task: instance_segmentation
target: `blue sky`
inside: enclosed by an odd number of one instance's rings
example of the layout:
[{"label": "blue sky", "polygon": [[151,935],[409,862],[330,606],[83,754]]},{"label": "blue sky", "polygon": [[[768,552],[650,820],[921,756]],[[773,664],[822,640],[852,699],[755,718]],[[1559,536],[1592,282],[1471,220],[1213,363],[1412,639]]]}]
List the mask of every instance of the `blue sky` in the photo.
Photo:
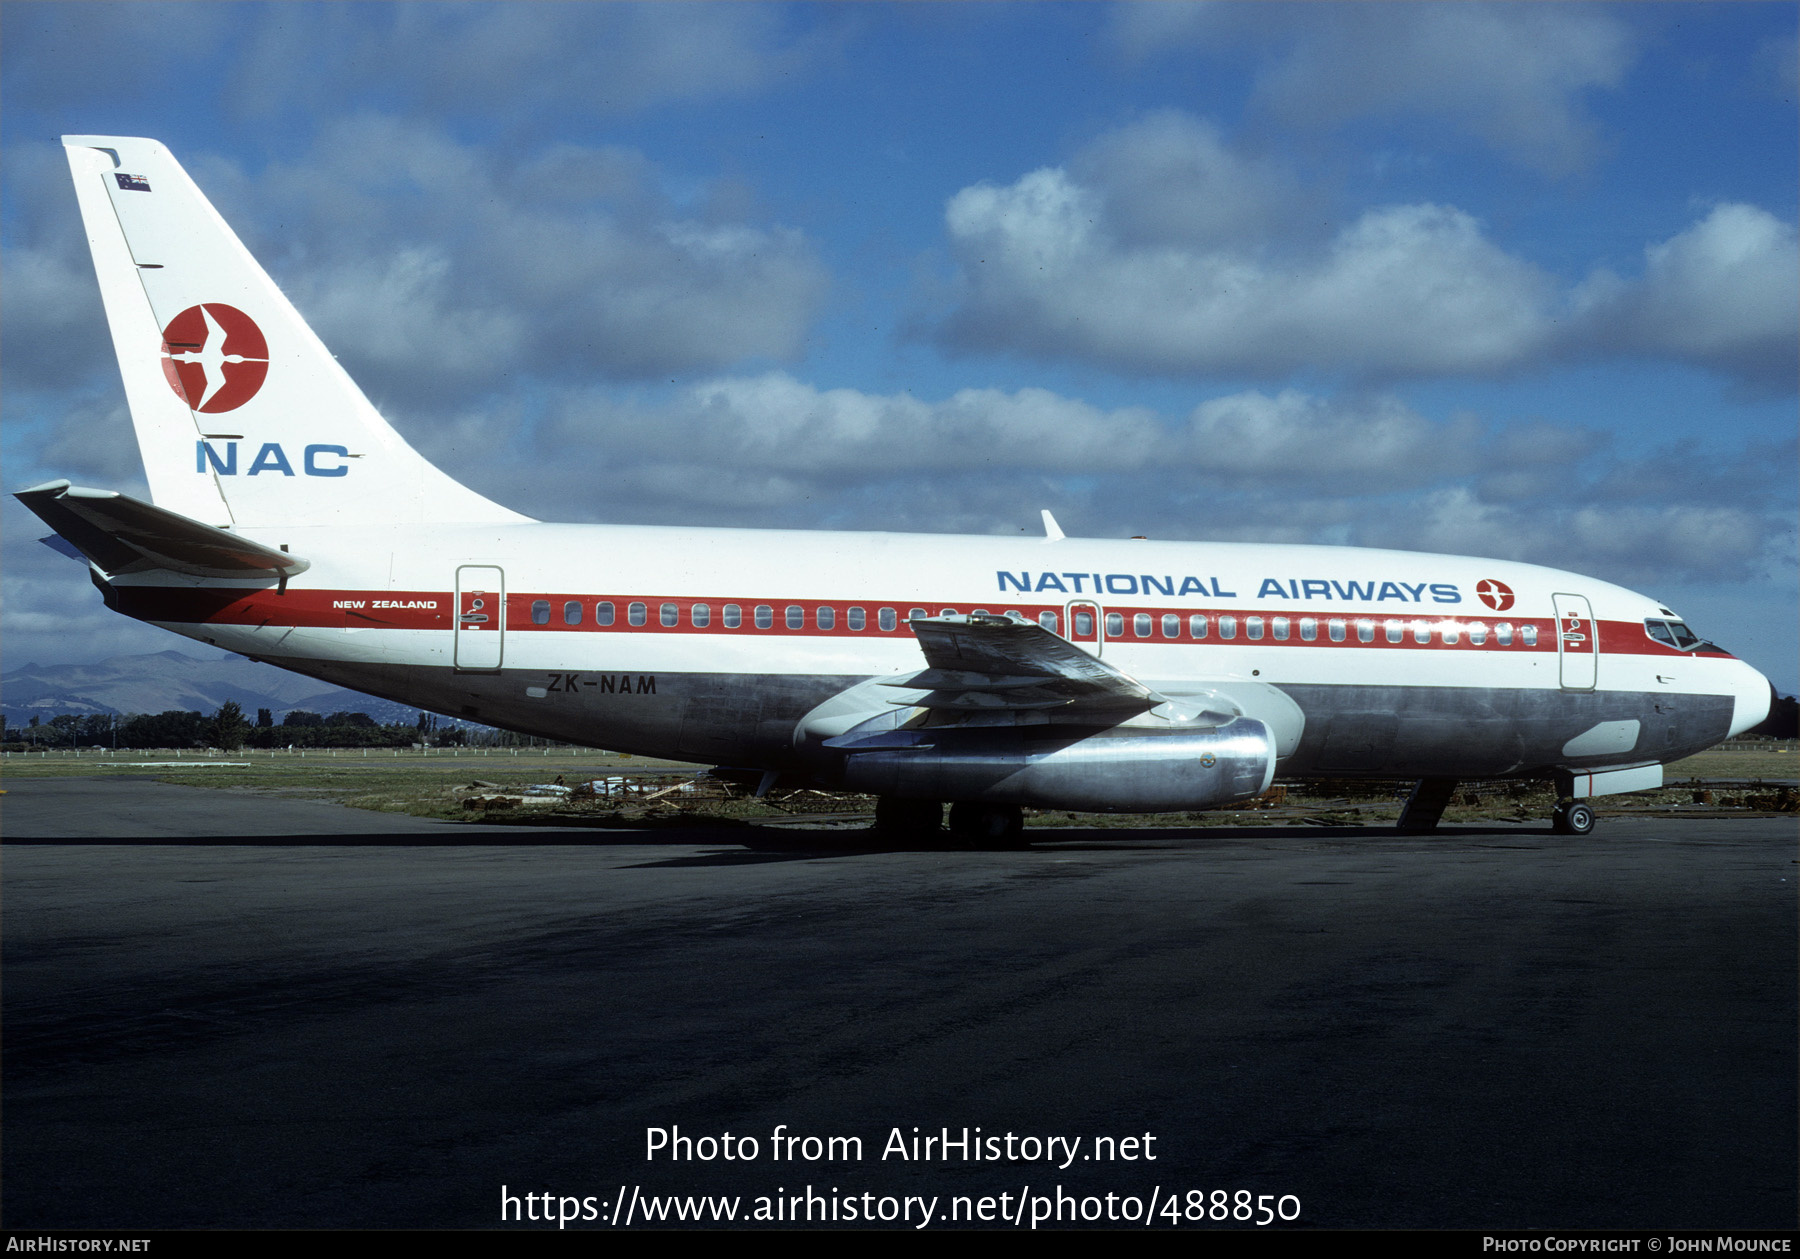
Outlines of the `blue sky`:
[{"label": "blue sky", "polygon": [[[143,492],[58,134],[148,134],[169,145],[390,419],[453,475],[533,515],[579,520],[977,532],[1031,530],[1047,505],[1073,534],[1358,543],[1524,559],[1601,576],[1659,596],[1792,692],[1796,686],[1796,346],[1800,341],[1794,5],[724,5],[41,4],[13,0],[0,10],[0,398],[9,489],[52,477]],[[7,663],[63,663],[167,646],[166,636],[105,613],[77,568],[36,544],[37,523],[8,499],[0,564]]]}]

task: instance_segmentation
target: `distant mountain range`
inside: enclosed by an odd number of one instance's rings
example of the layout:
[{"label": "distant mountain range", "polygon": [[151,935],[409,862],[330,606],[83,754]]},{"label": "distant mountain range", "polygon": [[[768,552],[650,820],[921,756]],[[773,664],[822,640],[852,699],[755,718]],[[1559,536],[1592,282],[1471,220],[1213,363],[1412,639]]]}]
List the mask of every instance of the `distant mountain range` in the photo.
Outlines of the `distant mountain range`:
[{"label": "distant mountain range", "polygon": [[97,664],[53,666],[26,665],[0,674],[0,705],[10,726],[26,726],[34,715],[44,722],[60,714],[155,713],[173,710],[213,713],[227,700],[235,700],[253,722],[259,708],[269,708],[278,724],[287,712],[298,709],[327,715],[339,711],[363,711],[379,724],[415,722],[419,709],[337,687],[238,656],[206,661],[172,650],[151,654],[113,657]]}]

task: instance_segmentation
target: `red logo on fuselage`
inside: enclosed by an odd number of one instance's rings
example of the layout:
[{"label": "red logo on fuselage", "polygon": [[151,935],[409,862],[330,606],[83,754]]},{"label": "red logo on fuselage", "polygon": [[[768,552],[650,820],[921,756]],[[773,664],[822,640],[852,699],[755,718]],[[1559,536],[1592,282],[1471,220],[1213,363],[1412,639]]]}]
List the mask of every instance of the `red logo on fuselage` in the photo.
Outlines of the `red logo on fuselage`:
[{"label": "red logo on fuselage", "polygon": [[1486,606],[1493,610],[1501,612],[1507,611],[1514,605],[1515,599],[1514,593],[1509,586],[1496,580],[1486,579],[1476,585],[1476,594]]},{"label": "red logo on fuselage", "polygon": [[162,360],[164,373],[175,393],[194,411],[209,413],[231,411],[248,402],[261,388],[268,370],[268,347],[261,330],[247,314],[224,303],[207,303],[188,308],[169,322],[163,331]]}]

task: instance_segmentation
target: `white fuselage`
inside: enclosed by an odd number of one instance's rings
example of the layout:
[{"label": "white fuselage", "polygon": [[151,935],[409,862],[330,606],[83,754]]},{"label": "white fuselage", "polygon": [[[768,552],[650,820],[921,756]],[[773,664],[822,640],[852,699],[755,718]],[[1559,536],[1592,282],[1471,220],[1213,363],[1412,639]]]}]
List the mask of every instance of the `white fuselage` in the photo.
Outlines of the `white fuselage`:
[{"label": "white fuselage", "polygon": [[[1648,598],[1610,584],[1542,567],[1484,559],[1337,547],[531,524],[242,530],[247,537],[310,557],[313,566],[284,589],[155,577],[116,580],[121,610],[219,646],[455,716],[626,750],[750,764],[791,764],[795,726],[819,703],[857,683],[922,667],[909,617],[983,611],[1040,621],[1169,696],[1222,687],[1276,688],[1299,706],[1304,724],[1283,747],[1284,768],[1320,773],[1492,775],[1672,760],[1755,723],[1767,710],[1768,682],[1717,648],[1680,651],[1650,637],[1645,620],[1670,615]],[[1391,714],[1395,728],[1362,749],[1348,729],[1372,713]],[[1481,747],[1465,758],[1440,743],[1471,723],[1484,726]]]}]

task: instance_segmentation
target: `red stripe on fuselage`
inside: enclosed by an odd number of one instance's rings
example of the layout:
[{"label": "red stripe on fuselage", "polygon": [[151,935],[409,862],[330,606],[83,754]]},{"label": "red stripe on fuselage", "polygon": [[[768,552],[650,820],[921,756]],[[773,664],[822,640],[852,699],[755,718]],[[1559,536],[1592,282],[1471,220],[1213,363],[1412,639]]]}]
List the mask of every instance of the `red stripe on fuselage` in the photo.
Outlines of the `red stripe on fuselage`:
[{"label": "red stripe on fuselage", "polygon": [[[1315,640],[1300,637],[1300,615],[1229,607],[1154,608],[1099,605],[1103,613],[1123,616],[1127,631],[1106,641],[1127,644],[1264,646],[1327,649],[1556,651],[1555,619],[1372,613],[1306,613],[1318,623]],[[508,633],[612,633],[850,638],[911,636],[906,617],[916,604],[837,601],[792,601],[515,593],[506,596]],[[276,590],[272,588],[196,588],[120,585],[114,587],[118,611],[142,620],[169,623],[328,628],[375,628],[445,630],[452,629],[454,594],[442,591]],[[1641,622],[1600,621],[1601,654],[1731,657],[1726,652],[1682,652],[1650,637]],[[986,609],[990,613],[1014,609],[1035,621],[1042,612],[1055,612],[1064,631],[1065,605],[1015,605]],[[606,627],[594,623],[596,603],[612,603],[615,621]],[[1222,639],[1217,622],[1222,615],[1237,618],[1237,636]],[[723,609],[733,603],[741,610],[742,624],[729,629],[723,623]],[[894,630],[879,629],[878,614],[883,606],[895,609],[897,622]],[[1205,615],[1209,629],[1205,638],[1191,637],[1189,617]],[[550,603],[549,623],[535,624],[530,616],[534,602]],[[848,629],[848,610],[860,606],[866,617],[864,630]],[[1179,617],[1178,637],[1163,636],[1161,619],[1165,614]],[[562,620],[565,603],[581,605],[581,623],[570,625]],[[696,603],[710,608],[710,624],[696,628],[692,613]],[[1140,614],[1152,617],[1150,636],[1137,637],[1133,621]],[[769,606],[773,623],[765,629],[754,625],[756,607]],[[1499,644],[1494,631],[1502,623],[1515,627],[1511,645]],[[1265,622],[1261,639],[1248,638],[1248,620],[1256,616]],[[1284,615],[1289,623],[1287,639],[1275,639],[1273,620]],[[1328,627],[1334,619],[1345,623],[1345,641],[1332,641]],[[1360,641],[1356,626],[1365,621],[1375,625],[1374,641]],[[629,624],[629,609],[633,603],[645,606],[644,624]],[[789,606],[802,609],[802,626],[790,628],[785,617]],[[1486,626],[1486,642],[1471,642],[1468,627],[1476,623]],[[818,628],[819,608],[834,611],[833,629]],[[675,625],[661,624],[661,608],[670,603],[677,609]],[[1401,642],[1389,642],[1385,634],[1390,621],[1403,626]],[[1419,643],[1413,634],[1417,624],[1431,627],[1430,642]],[[1528,626],[1537,628],[1537,645],[1525,645],[1520,631]],[[1457,627],[1459,642],[1444,642],[1445,625]],[[949,612],[952,605],[937,603],[926,609],[932,616]],[[1092,636],[1071,640],[1091,644]]]}]

